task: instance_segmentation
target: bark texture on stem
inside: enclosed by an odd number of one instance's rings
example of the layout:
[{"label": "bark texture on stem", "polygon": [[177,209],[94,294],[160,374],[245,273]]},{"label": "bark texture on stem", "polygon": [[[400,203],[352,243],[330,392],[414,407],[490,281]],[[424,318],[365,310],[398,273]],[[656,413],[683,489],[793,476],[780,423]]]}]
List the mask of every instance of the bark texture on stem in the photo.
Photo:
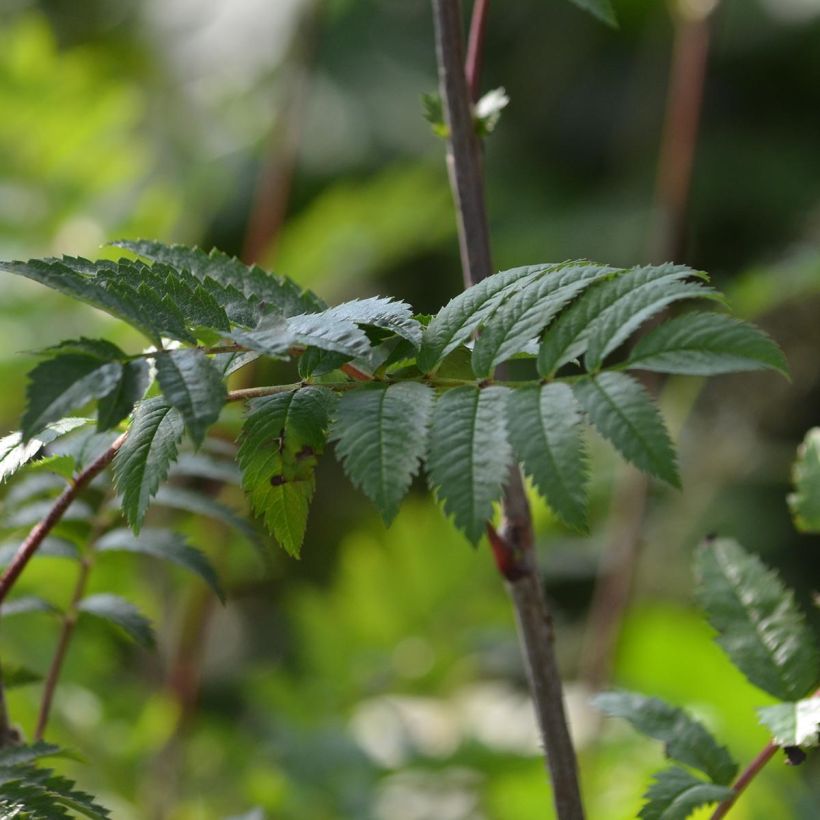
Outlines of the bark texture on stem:
[{"label": "bark texture on stem", "polygon": [[[488,533],[499,570],[506,580],[515,609],[533,700],[552,782],[554,802],[559,820],[582,820],[584,815],[579,786],[576,761],[564,710],[562,684],[555,655],[551,620],[543,594],[535,560],[532,520],[519,467],[511,469],[502,507],[505,519],[499,533],[489,526]],[[460,0],[433,0],[440,91],[448,130],[448,168],[456,209],[465,287],[477,283],[492,273],[489,233],[484,194],[481,145],[474,128],[470,92],[465,74],[462,21]],[[471,55],[470,65],[480,65],[480,49]],[[486,15],[486,5],[477,0],[476,14]]]}]

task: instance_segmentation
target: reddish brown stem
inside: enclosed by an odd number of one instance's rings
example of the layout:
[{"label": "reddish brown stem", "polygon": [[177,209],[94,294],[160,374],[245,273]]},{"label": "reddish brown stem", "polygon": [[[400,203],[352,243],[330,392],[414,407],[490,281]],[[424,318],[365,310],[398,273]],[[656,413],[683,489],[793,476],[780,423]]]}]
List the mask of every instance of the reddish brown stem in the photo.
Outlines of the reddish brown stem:
[{"label": "reddish brown stem", "polygon": [[55,501],[45,518],[36,524],[18,549],[9,565],[0,577],[0,603],[4,600],[16,581],[47,535],[57,524],[84,487],[108,466],[128,435],[124,433],[114,441],[110,447],[84,470],[76,476],[72,482]]},{"label": "reddish brown stem", "polygon": [[772,758],[780,747],[771,741],[761,751],[751,762],[736,780],[732,787],[733,794],[719,805],[711,816],[711,820],[718,820],[725,817],[742,793]]},{"label": "reddish brown stem", "polygon": [[476,102],[480,95],[480,84],[484,42],[489,4],[489,0],[475,0],[472,13],[469,33],[465,71],[471,101]]}]

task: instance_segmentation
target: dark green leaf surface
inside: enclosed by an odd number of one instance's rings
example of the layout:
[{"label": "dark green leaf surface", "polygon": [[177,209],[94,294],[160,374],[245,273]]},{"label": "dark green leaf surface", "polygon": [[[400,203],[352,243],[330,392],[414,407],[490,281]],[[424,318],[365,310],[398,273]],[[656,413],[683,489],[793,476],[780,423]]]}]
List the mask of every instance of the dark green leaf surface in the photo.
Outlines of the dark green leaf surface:
[{"label": "dark green leaf surface", "polygon": [[369,384],[344,394],[338,404],[331,439],[336,440],[336,452],[353,484],[361,489],[376,505],[387,523],[394,518],[426,451],[427,432],[434,399],[433,388],[419,383],[406,382],[388,386],[380,383]]},{"label": "dark green leaf surface", "polygon": [[795,604],[792,593],[784,587],[776,573],[767,569],[757,557],[748,553],[732,539],[707,540],[699,549],[696,557],[697,597],[711,624],[718,633],[717,641],[735,664],[753,684],[782,700],[795,701],[802,698],[820,683],[820,657],[814,636]]},{"label": "dark green leaf surface", "polygon": [[647,802],[642,808],[639,817],[643,820],[685,820],[699,807],[724,801],[734,793],[726,786],[708,783],[678,767],[673,767],[654,774],[655,781],[650,787],[645,795]]},{"label": "dark green leaf surface", "polygon": [[215,593],[224,602],[224,595],[216,571],[208,558],[203,552],[188,545],[182,535],[167,530],[146,528],[137,537],[129,529],[116,529],[108,532],[96,542],[96,551],[101,552],[127,552],[147,555],[174,563],[199,576]]},{"label": "dark green leaf surface", "polygon": [[120,627],[134,642],[149,649],[155,642],[153,630],[149,620],[139,612],[135,606],[118,596],[105,593],[101,593],[85,597],[78,605],[78,612],[89,615]]},{"label": "dark green leaf surface", "polygon": [[142,399],[150,383],[150,371],[148,363],[145,359],[137,359],[124,363],[118,383],[111,392],[101,397],[98,402],[98,431],[108,430],[114,427],[131,413],[136,403]]},{"label": "dark green leaf surface", "polygon": [[655,297],[694,274],[690,269],[681,266],[663,265],[636,268],[619,271],[609,279],[596,283],[562,313],[550,327],[544,337],[538,353],[538,372],[545,377],[550,377],[564,364],[580,356],[586,351],[591,335],[603,326],[617,330],[617,326],[611,323],[615,316],[632,315],[625,307],[632,305],[639,311],[645,297]]},{"label": "dark green leaf surface", "polygon": [[714,782],[721,785],[728,785],[736,775],[738,767],[725,746],[719,745],[709,731],[699,722],[690,717],[687,713],[658,699],[627,692],[611,692],[597,695],[593,700],[594,705],[610,716],[626,719],[640,732],[664,743],[664,751],[667,757],[695,768],[703,772]]},{"label": "dark green leaf surface", "polygon": [[418,367],[425,372],[433,370],[441,360],[460,345],[469,340],[477,329],[488,321],[501,304],[553,266],[547,265],[537,265],[517,268],[495,274],[461,293],[444,306],[424,330],[421,348],[417,357]]},{"label": "dark green leaf surface", "polygon": [[156,493],[160,484],[167,476],[171,464],[177,457],[177,446],[183,434],[184,426],[180,411],[170,406],[163,398],[155,397],[142,402],[138,405],[126,441],[115,456],[113,467],[116,488],[122,499],[122,508],[131,527],[138,533],[142,525],[150,500]]},{"label": "dark green leaf surface", "polygon": [[366,299],[349,301],[329,309],[323,315],[331,317],[335,320],[344,320],[357,324],[378,327],[396,334],[408,340],[417,349],[421,343],[422,327],[413,317],[412,308],[404,302],[382,297],[372,297]]},{"label": "dark green leaf surface", "polygon": [[465,386],[446,391],[436,401],[433,413],[427,464],[429,482],[448,514],[452,515],[456,524],[474,544],[480,539],[493,512],[491,505],[500,498],[513,455],[507,439],[505,418],[508,390],[498,386],[483,388]]},{"label": "dark green leaf surface", "polygon": [[586,485],[588,469],[577,404],[571,389],[561,382],[518,389],[510,392],[507,406],[509,438],[520,461],[542,495],[556,514],[569,526],[582,531],[587,530],[587,494]]},{"label": "dark green leaf surface", "polygon": [[[789,495],[788,501],[796,527],[802,532],[820,533],[820,427],[816,427],[808,431],[798,451],[798,456],[793,468],[793,480],[795,491]],[[0,455],[0,477],[2,474],[3,459]]]},{"label": "dark green leaf surface", "polygon": [[334,395],[329,390],[318,387],[307,387],[252,401],[242,433],[238,457],[243,474],[243,484],[254,511],[263,518],[268,529],[291,555],[298,555],[303,541],[310,502],[315,487],[314,470],[319,456],[324,449]]},{"label": "dark green leaf surface", "polygon": [[642,470],[660,478],[675,487],[680,486],[675,452],[662,418],[651,398],[641,385],[629,376],[616,372],[605,372],[584,378],[574,385],[575,396],[591,421],[602,435],[611,442],[624,457]]},{"label": "dark green leaf surface", "polygon": [[788,368],[781,350],[767,335],[754,326],[721,313],[710,313],[691,312],[668,321],[654,329],[638,340],[628,359],[627,367],[662,372],[705,376],[769,368],[788,375]]},{"label": "dark green leaf surface", "polygon": [[227,392],[220,372],[200,349],[178,349],[156,356],[157,379],[168,402],[179,410],[192,440],[197,446],[201,444],[207,430],[217,419],[227,398]]},{"label": "dark green leaf surface", "polygon": [[94,399],[100,399],[115,390],[122,376],[123,366],[119,361],[108,361],[91,356],[70,353],[60,355],[42,362],[31,371],[27,391],[27,405],[22,421],[23,441],[28,441],[45,426],[60,419],[76,408],[82,407]]},{"label": "dark green leaf surface", "polygon": [[781,746],[799,746],[806,749],[820,746],[820,694],[812,697],[795,702],[788,702],[758,709],[760,720],[771,731],[774,741]]},{"label": "dark green leaf surface", "polygon": [[14,664],[4,663],[2,670],[2,684],[5,689],[10,689],[17,688],[41,682],[43,678],[41,674],[26,667]]}]

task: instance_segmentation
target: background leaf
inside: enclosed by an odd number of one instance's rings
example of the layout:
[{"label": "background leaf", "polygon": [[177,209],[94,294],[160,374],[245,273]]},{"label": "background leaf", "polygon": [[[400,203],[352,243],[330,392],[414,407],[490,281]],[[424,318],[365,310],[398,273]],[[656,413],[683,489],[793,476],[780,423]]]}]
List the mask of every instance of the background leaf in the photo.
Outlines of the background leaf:
[{"label": "background leaf", "polygon": [[101,593],[85,597],[78,605],[78,611],[115,625],[121,629],[134,641],[143,647],[150,648],[154,646],[155,640],[152,626],[149,620],[139,612],[135,606],[117,595]]},{"label": "background leaf", "polygon": [[646,793],[647,803],[642,807],[639,817],[643,820],[685,820],[697,808],[722,801],[732,796],[733,792],[729,787],[705,782],[679,767],[673,767],[654,774],[655,780]]},{"label": "background leaf", "polygon": [[[802,532],[820,533],[820,427],[815,427],[808,431],[798,451],[798,455],[793,468],[793,482],[795,491],[788,496],[788,501],[796,527]],[[0,468],[2,468],[2,459],[0,459]]]}]

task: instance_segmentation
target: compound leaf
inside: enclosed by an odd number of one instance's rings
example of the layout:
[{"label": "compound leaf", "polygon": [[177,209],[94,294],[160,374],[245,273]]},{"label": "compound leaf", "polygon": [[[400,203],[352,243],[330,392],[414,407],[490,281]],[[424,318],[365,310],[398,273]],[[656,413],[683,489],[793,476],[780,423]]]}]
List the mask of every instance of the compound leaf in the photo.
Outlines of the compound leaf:
[{"label": "compound leaf", "polygon": [[658,477],[675,487],[680,486],[675,452],[662,418],[650,397],[640,384],[626,374],[615,372],[604,372],[599,374],[583,378],[574,385],[575,396],[599,432],[614,445],[624,457],[642,470]]},{"label": "compound leaf", "polygon": [[[803,532],[820,533],[820,427],[816,427],[808,431],[798,451],[798,456],[793,468],[793,480],[795,491],[788,496],[788,501],[796,527]],[[2,457],[0,457],[0,476],[2,476]]]},{"label": "compound leaf", "polygon": [[465,386],[448,390],[438,398],[434,407],[427,464],[430,484],[443,504],[446,513],[453,515],[456,524],[474,544],[479,540],[492,513],[492,505],[500,497],[512,456],[506,432],[506,407],[508,392],[506,388],[495,386],[484,388]]},{"label": "compound leaf", "polygon": [[387,523],[394,518],[426,451],[427,431],[434,400],[434,392],[429,386],[412,382],[389,385],[373,383],[346,393],[339,402],[330,439],[337,440],[336,451],[349,478],[375,503]]},{"label": "compound leaf", "polygon": [[129,529],[116,529],[110,531],[97,541],[95,547],[98,552],[125,552],[141,554],[169,561],[178,565],[199,576],[214,592],[224,602],[224,593],[221,587],[217,573],[207,556],[201,551],[188,545],[182,535],[166,530],[146,527],[137,537]]},{"label": "compound leaf", "polygon": [[698,550],[696,559],[697,597],[711,624],[718,633],[717,641],[744,675],[755,685],[781,700],[795,701],[800,699],[816,686],[820,677],[820,655],[813,635],[796,605],[791,591],[785,588],[776,573],[767,569],[757,557],[748,553],[732,539],[709,539]]},{"label": "compound leaf", "polygon": [[719,745],[709,731],[685,712],[658,699],[627,692],[610,692],[598,695],[593,700],[593,704],[610,716],[626,719],[640,732],[663,742],[665,755],[669,758],[696,768],[706,774],[715,784],[728,785],[736,775],[738,767],[725,746]]},{"label": "compound leaf", "polygon": [[805,748],[814,748],[820,745],[820,694],[795,702],[788,702],[758,709],[758,714],[762,723],[769,728],[776,743],[782,746],[799,746]]},{"label": "compound leaf", "polygon": [[781,350],[765,333],[752,325],[721,313],[711,312],[691,312],[673,319],[653,329],[639,340],[633,349],[626,364],[630,368],[670,373],[708,376],[712,375],[769,368],[788,375],[788,368]]},{"label": "compound leaf", "polygon": [[654,774],[655,781],[649,788],[644,796],[648,802],[643,806],[639,814],[640,820],[686,820],[695,809],[705,805],[724,801],[733,795],[734,791],[727,786],[709,783],[678,767],[672,767]]},{"label": "compound leaf", "polygon": [[514,450],[541,494],[556,514],[569,526],[582,531],[587,529],[586,507],[587,503],[586,481],[588,468],[580,424],[581,420],[576,401],[570,388],[561,382],[512,390],[508,400],[509,437]]},{"label": "compound leaf", "polygon": [[114,458],[113,467],[116,488],[121,497],[123,512],[135,533],[139,532],[150,500],[156,493],[160,484],[167,476],[170,466],[177,456],[177,446],[183,434],[184,426],[181,413],[160,397],[154,397],[138,404],[126,439]]},{"label": "compound leaf", "polygon": [[139,612],[133,604],[116,595],[105,593],[101,593],[86,597],[80,601],[77,608],[80,613],[91,615],[99,619],[117,626],[124,631],[126,635],[139,645],[148,648],[152,647],[155,642],[154,632],[149,620]]},{"label": "compound leaf", "polygon": [[203,352],[197,349],[184,348],[160,354],[156,356],[157,378],[167,401],[180,411],[191,438],[197,446],[201,444],[208,427],[216,421],[227,397],[226,389],[220,372]]},{"label": "compound leaf", "polygon": [[326,442],[330,411],[336,396],[326,388],[311,386],[255,400],[249,403],[249,411],[241,436],[238,458],[243,474],[242,481],[253,510],[263,518],[268,529],[291,555],[298,556],[304,537],[309,507],[315,486],[314,468]]}]

